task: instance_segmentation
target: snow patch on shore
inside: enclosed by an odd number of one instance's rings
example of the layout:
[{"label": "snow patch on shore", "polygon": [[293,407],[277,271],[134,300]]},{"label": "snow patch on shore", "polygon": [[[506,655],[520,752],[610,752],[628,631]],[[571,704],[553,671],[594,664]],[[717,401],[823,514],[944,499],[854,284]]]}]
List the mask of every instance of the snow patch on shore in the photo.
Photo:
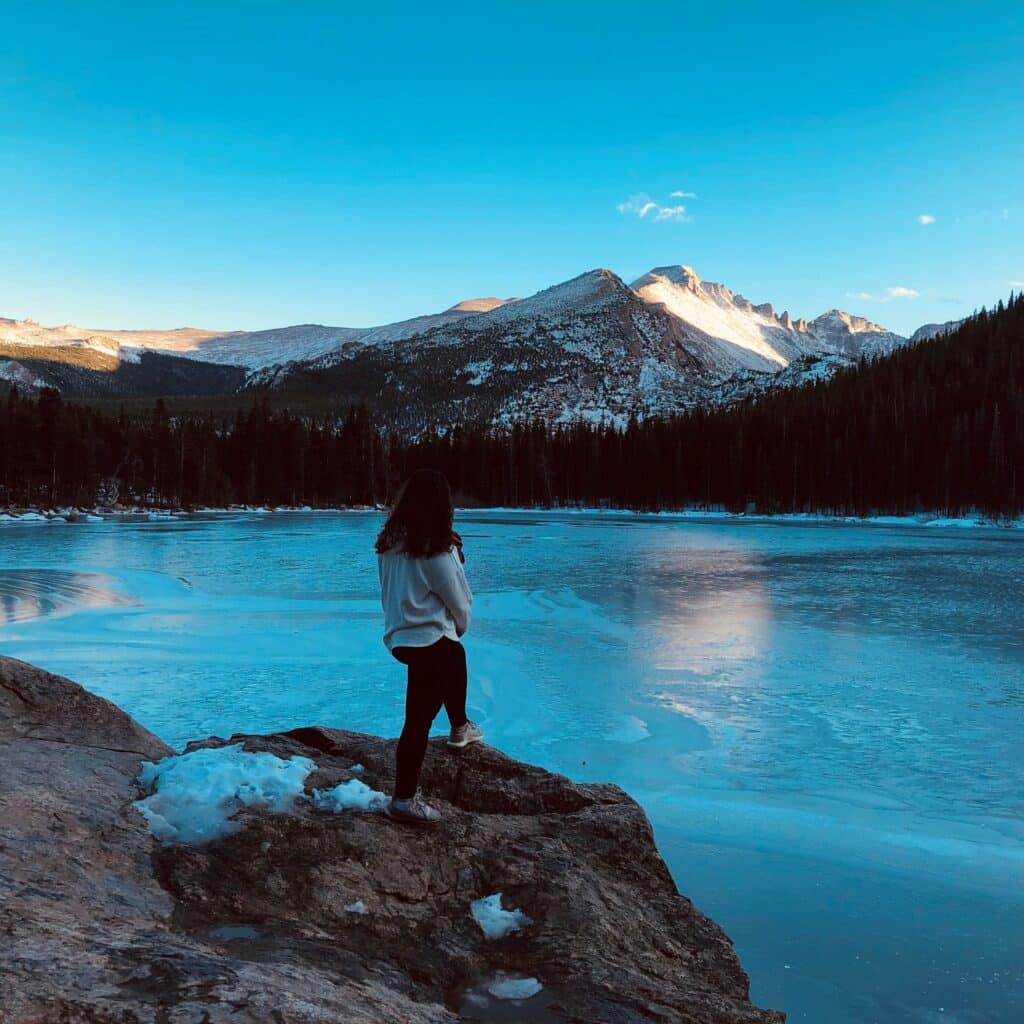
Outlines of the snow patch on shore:
[{"label": "snow patch on shore", "polygon": [[138,781],[150,794],[133,804],[146,819],[151,832],[165,844],[200,843],[237,831],[239,824],[232,819],[237,812],[246,807],[261,808],[281,813],[288,810],[303,793],[305,778],[317,767],[311,759],[300,757],[283,759],[267,752],[246,752],[240,744],[217,748],[205,748],[143,764]]}]

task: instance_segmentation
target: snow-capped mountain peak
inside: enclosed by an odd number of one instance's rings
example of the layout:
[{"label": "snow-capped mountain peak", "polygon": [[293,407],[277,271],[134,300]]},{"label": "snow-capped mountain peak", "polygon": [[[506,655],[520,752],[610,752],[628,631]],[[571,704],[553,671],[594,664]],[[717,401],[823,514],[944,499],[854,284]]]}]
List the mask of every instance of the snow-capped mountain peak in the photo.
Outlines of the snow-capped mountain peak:
[{"label": "snow-capped mountain peak", "polygon": [[701,278],[694,268],[686,265],[673,265],[655,268],[633,283],[632,287],[636,290],[651,279],[661,278],[686,288],[692,291],[697,291],[703,283]]},{"label": "snow-capped mountain peak", "polygon": [[721,284],[703,281],[690,266],[657,267],[633,283],[632,288],[646,303],[659,306],[682,323],[687,332],[695,341],[703,343],[703,358],[709,362],[712,373],[723,379],[739,369],[776,370],[784,367],[804,350],[793,327],[784,325],[775,315],[770,303],[756,306]]},{"label": "snow-capped mountain peak", "polygon": [[634,282],[633,287],[645,301],[662,305],[667,312],[680,320],[693,338],[704,342],[703,358],[714,373],[722,377],[738,371],[779,371],[795,359],[812,354],[842,355],[847,358],[879,354],[903,343],[904,339],[861,317],[836,309],[831,310],[812,320],[794,319],[787,310],[778,316],[771,303],[754,304],[724,285],[703,280],[691,266],[658,267]]},{"label": "snow-capped mountain peak", "polygon": [[509,302],[520,301],[516,298],[503,299],[494,297],[482,297],[467,299],[455,304],[445,311],[449,313],[456,312],[482,313],[490,311]]},{"label": "snow-capped mountain peak", "polygon": [[479,316],[466,326],[475,329],[485,329],[497,323],[530,319],[545,320],[558,319],[576,314],[591,313],[602,308],[628,300],[632,296],[629,287],[612,271],[602,268],[586,272],[571,279],[542,290],[531,296],[507,303]]}]

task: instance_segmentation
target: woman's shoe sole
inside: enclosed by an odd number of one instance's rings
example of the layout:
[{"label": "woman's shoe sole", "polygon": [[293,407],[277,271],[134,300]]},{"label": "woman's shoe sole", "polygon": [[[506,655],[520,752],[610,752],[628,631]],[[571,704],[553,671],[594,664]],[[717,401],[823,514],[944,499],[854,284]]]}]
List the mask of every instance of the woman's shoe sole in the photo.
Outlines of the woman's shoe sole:
[{"label": "woman's shoe sole", "polygon": [[415,827],[432,827],[438,825],[442,819],[433,819],[435,820],[409,816],[393,813],[390,807],[385,807],[384,814],[391,820],[397,823],[408,825]]},{"label": "woman's shoe sole", "polygon": [[457,750],[461,750],[471,745],[482,742],[484,737],[480,736],[460,743],[455,743],[450,740],[446,742],[447,749]]}]

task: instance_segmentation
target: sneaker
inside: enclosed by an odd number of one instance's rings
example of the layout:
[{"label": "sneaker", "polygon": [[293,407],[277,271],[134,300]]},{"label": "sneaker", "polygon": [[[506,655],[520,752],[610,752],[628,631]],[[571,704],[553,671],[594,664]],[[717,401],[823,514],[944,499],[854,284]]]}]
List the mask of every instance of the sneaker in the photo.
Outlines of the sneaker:
[{"label": "sneaker", "polygon": [[440,820],[442,816],[437,810],[423,800],[418,793],[411,799],[404,801],[397,801],[392,798],[385,807],[385,814],[393,820],[410,824],[432,824]]},{"label": "sneaker", "polygon": [[468,720],[462,726],[452,729],[447,743],[448,747],[454,749],[462,749],[471,744],[480,742],[484,736],[483,730],[473,722]]}]

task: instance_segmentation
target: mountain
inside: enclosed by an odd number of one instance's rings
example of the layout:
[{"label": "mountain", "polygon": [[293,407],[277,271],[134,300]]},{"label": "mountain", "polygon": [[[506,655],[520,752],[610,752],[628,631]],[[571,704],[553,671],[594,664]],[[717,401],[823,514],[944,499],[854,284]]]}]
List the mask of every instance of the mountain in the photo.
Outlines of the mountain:
[{"label": "mountain", "polygon": [[403,338],[400,344],[350,344],[317,360],[275,367],[250,378],[250,386],[269,387],[284,395],[332,394],[343,400],[372,395],[374,405],[399,429],[469,419],[503,422],[539,416],[554,421],[613,419],[619,421],[703,405],[729,404],[746,396],[824,376],[863,357],[886,353],[906,340],[863,318],[833,309],[810,322],[776,314],[770,304],[755,305],[722,285],[703,281],[691,267],[658,267],[628,286],[608,269],[592,271],[523,299]]},{"label": "mountain", "polygon": [[968,318],[948,321],[942,324],[934,323],[924,325],[917,329],[911,336],[909,340],[910,344],[915,344],[921,341],[930,340],[939,336],[950,333],[962,325]]},{"label": "mountain", "polygon": [[776,313],[770,303],[756,305],[722,284],[703,281],[690,266],[657,267],[629,285],[608,269],[593,270],[522,299],[468,299],[443,311],[369,329],[307,324],[256,332],[226,332],[185,328],[172,331],[95,331],[67,325],[47,329],[31,321],[0,320],[0,382],[17,378],[20,387],[50,384],[71,395],[112,395],[209,394],[265,389],[296,403],[312,397],[341,403],[366,399],[397,427],[408,430],[467,418],[501,422],[536,416],[554,420],[624,420],[698,406],[728,404],[750,395],[832,374],[841,366],[889,352],[907,340],[859,316],[833,309],[810,321]]},{"label": "mountain", "polygon": [[536,416],[555,419],[601,419],[636,411],[641,416],[669,406],[690,405],[710,382],[699,360],[686,348],[680,323],[663,310],[646,302],[611,271],[600,269],[469,318],[439,326],[396,343],[354,346],[312,364],[291,364],[257,381],[287,395],[332,394],[343,400],[372,395],[375,406],[399,429],[413,430],[428,423],[446,423],[465,418],[501,422]]}]

